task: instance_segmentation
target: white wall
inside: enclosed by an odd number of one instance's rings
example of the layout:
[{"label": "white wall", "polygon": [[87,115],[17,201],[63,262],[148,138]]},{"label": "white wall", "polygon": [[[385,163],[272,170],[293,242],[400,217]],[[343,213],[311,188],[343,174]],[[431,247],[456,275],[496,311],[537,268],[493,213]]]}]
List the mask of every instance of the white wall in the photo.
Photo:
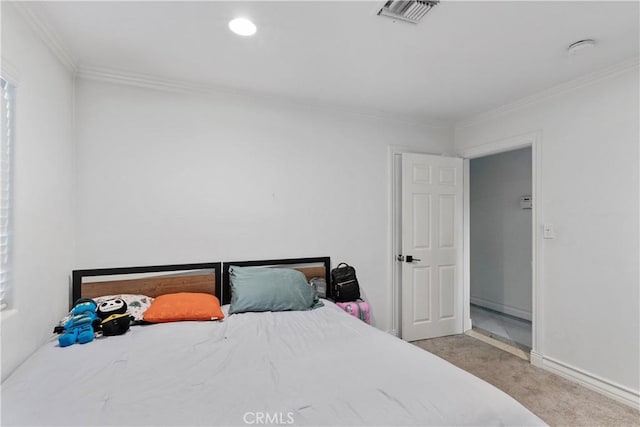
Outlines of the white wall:
[{"label": "white wall", "polygon": [[2,51],[3,67],[10,68],[12,78],[17,80],[14,177],[14,273],[13,310],[2,313],[2,375],[3,379],[23,360],[50,336],[54,326],[68,307],[69,295],[69,275],[72,268],[73,244],[73,214],[72,203],[74,150],[72,138],[73,94],[73,80],[71,75],[36,36],[10,3],[2,3]]},{"label": "white wall", "polygon": [[532,131],[542,130],[541,179],[541,215],[538,226],[545,222],[555,225],[556,239],[542,241],[542,273],[540,289],[541,340],[538,350],[544,357],[637,395],[639,387],[640,334],[639,255],[639,139],[638,70],[636,66],[631,70],[558,95],[525,107],[471,124],[457,126],[455,136],[457,150],[462,151],[471,147]]},{"label": "white wall", "polygon": [[508,314],[531,320],[532,247],[531,230],[532,210],[520,208],[520,196],[531,195],[532,187],[531,148],[525,148],[470,160],[470,298],[472,303]]},{"label": "white wall", "polygon": [[77,81],[78,177],[77,268],[90,268],[169,263],[331,256],[334,265],[342,261],[355,265],[364,295],[372,304],[376,325],[383,330],[391,330],[390,213],[390,163],[389,144],[437,153],[451,150],[453,142],[452,127],[435,127],[268,101],[263,99],[174,93],[88,80]]}]

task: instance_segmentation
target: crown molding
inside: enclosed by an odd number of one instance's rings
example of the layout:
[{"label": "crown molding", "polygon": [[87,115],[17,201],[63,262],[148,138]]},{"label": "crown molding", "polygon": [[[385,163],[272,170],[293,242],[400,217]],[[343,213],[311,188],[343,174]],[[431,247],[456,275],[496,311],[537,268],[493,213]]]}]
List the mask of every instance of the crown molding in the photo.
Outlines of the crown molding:
[{"label": "crown molding", "polygon": [[76,60],[53,29],[45,23],[45,20],[33,10],[29,3],[25,1],[14,1],[12,2],[3,2],[3,7],[10,3],[24,19],[38,37],[49,49],[55,56],[70,72],[74,73],[77,69]]},{"label": "crown molding", "polygon": [[75,76],[78,78],[157,90],[168,92],[205,95],[213,97],[230,97],[255,102],[261,102],[299,109],[306,109],[359,116],[364,118],[398,122],[418,126],[424,126],[453,129],[453,121],[414,116],[372,109],[362,109],[341,105],[313,101],[307,99],[233,88],[205,83],[199,83],[178,79],[174,79],[153,75],[99,67],[80,66],[75,71]]},{"label": "crown molding", "polygon": [[609,67],[560,84],[533,94],[516,101],[462,120],[455,123],[455,128],[465,128],[493,120],[505,115],[541,102],[553,97],[561,95],[599,82],[608,79],[613,78],[640,67],[640,57],[635,57]]},{"label": "crown molding", "polygon": [[159,90],[164,91],[182,93],[202,93],[222,95],[231,95],[240,96],[245,95],[241,92],[221,87],[217,88],[207,85],[174,79],[170,79],[148,74],[135,73],[122,70],[111,69],[104,67],[81,66],[77,69],[75,74],[77,78],[85,79],[125,85]]},{"label": "crown molding", "polygon": [[387,111],[370,108],[361,108],[343,105],[327,103],[301,98],[226,87],[209,84],[198,83],[179,79],[172,79],[150,74],[143,74],[94,66],[79,66],[78,61],[66,47],[60,36],[47,24],[45,19],[31,7],[28,1],[15,1],[11,2],[3,2],[3,7],[10,3],[25,20],[38,37],[65,67],[77,78],[100,81],[172,92],[204,94],[212,96],[228,96],[256,100],[301,108],[313,109],[358,116],[365,118],[397,122],[411,125],[453,129],[454,121]]}]

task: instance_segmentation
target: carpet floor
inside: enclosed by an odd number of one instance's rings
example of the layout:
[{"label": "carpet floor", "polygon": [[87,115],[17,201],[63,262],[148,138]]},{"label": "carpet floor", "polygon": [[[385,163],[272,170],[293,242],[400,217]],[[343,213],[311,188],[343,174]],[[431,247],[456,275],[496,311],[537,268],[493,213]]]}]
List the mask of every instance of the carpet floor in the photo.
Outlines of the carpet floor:
[{"label": "carpet floor", "polygon": [[412,342],[417,346],[438,356],[488,382],[510,395],[551,426],[640,426],[640,412],[632,408],[540,368],[533,366],[529,362],[476,339],[465,335],[452,336]]}]

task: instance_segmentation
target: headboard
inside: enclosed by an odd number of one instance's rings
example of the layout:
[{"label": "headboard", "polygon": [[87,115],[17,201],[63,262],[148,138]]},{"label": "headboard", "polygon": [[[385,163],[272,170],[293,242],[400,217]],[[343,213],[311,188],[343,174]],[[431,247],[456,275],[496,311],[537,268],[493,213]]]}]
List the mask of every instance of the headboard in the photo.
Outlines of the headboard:
[{"label": "headboard", "polygon": [[327,283],[327,297],[331,297],[330,292],[330,257],[315,257],[311,258],[299,258],[270,260],[252,261],[239,261],[225,262],[223,269],[223,293],[222,304],[228,304],[231,300],[231,290],[229,272],[230,266],[249,267],[263,266],[266,267],[283,267],[295,269],[303,273],[308,280],[314,277],[324,277]]},{"label": "headboard", "polygon": [[[72,299],[70,303],[71,308],[77,299],[82,297],[93,298],[104,295],[120,294],[124,293],[145,295],[155,297],[163,294],[179,292],[196,292],[213,294],[222,301],[221,271],[223,265],[219,262],[213,263],[201,263],[115,268],[108,268],[84,270],[74,270],[72,274]],[[89,281],[83,279],[89,277],[99,277],[102,279]],[[110,279],[107,276],[124,276]]]}]

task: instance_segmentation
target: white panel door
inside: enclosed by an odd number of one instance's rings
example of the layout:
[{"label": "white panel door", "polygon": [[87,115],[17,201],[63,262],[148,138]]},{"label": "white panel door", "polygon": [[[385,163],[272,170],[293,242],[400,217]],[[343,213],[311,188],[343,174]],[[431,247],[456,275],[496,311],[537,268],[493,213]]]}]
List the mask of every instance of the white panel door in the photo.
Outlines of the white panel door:
[{"label": "white panel door", "polygon": [[463,333],[462,306],[462,196],[463,192],[462,181],[463,159],[439,156],[404,153],[402,157],[402,258],[402,284],[401,288],[402,312],[402,338],[409,341]]}]

